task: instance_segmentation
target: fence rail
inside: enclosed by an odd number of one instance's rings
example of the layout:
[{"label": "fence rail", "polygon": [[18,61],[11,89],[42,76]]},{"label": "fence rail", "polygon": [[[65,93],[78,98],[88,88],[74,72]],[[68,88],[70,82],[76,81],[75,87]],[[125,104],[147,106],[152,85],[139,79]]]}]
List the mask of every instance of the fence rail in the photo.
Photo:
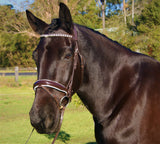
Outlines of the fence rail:
[{"label": "fence rail", "polygon": [[18,77],[21,76],[28,76],[37,75],[36,68],[25,68],[17,67],[13,67],[11,68],[0,68],[0,76],[15,76],[15,81],[18,81]]},{"label": "fence rail", "polygon": [[[18,70],[21,71],[27,71],[32,72],[33,71],[37,71],[37,68],[35,67],[28,67],[26,68],[22,67],[18,67]],[[18,66],[15,67],[8,67],[6,68],[0,67],[0,72],[14,72],[16,67]]]},{"label": "fence rail", "polygon": [[[37,75],[37,72],[18,72],[18,75],[21,76],[26,76]],[[0,76],[15,76],[15,72],[0,72]]]}]

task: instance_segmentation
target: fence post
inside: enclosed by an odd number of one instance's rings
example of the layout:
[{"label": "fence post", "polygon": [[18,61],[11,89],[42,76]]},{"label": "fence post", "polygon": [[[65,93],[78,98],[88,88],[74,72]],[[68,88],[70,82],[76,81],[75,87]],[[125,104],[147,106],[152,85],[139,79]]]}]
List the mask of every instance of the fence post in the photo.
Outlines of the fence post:
[{"label": "fence post", "polygon": [[18,78],[19,72],[18,74],[19,69],[17,65],[15,68],[15,81],[18,82]]}]

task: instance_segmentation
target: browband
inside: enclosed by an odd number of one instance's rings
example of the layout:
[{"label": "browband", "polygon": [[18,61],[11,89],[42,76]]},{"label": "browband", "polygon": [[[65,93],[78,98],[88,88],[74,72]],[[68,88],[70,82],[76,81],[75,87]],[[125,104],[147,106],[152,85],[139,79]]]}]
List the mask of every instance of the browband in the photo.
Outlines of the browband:
[{"label": "browband", "polygon": [[51,34],[43,34],[39,36],[42,37],[65,37],[72,38],[72,35],[66,34],[61,34],[57,33],[59,34],[53,33]]}]

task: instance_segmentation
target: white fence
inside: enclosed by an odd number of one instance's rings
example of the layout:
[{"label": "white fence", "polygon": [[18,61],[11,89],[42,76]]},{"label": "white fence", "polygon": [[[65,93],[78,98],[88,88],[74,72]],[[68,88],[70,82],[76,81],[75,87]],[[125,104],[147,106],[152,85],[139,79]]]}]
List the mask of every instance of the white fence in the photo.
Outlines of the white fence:
[{"label": "white fence", "polygon": [[29,76],[30,74],[30,76],[33,75],[37,75],[37,69],[35,68],[30,68],[32,67],[28,68],[24,68],[16,66],[17,67],[4,68],[0,68],[0,76],[15,76],[15,81],[18,81],[18,77],[21,75]]}]

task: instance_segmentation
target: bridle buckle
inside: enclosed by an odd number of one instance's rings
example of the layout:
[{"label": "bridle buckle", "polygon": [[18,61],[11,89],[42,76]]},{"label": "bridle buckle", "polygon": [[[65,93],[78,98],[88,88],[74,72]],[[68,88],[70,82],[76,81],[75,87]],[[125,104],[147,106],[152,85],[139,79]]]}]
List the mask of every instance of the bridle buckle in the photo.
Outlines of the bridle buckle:
[{"label": "bridle buckle", "polygon": [[63,107],[67,107],[70,101],[69,97],[65,96],[61,98],[59,104],[61,110]]}]

